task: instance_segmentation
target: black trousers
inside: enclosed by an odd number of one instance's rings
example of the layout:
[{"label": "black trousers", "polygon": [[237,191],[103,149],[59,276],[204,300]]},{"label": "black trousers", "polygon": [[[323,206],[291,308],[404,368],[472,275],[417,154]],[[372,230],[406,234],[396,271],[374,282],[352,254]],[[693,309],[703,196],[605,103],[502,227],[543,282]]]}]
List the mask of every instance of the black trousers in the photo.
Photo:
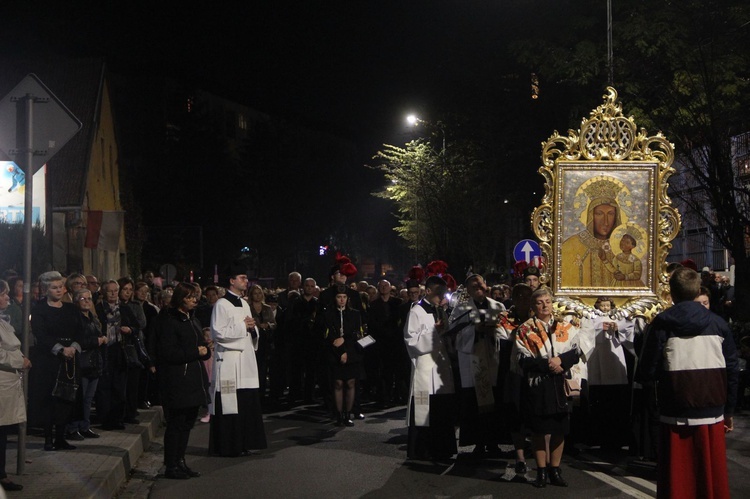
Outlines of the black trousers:
[{"label": "black trousers", "polygon": [[455,436],[455,428],[457,400],[455,394],[446,394],[442,395],[430,395],[430,426],[421,427],[415,425],[414,399],[411,401],[407,439],[407,457],[411,459],[422,459],[426,458],[441,459],[450,457],[458,452],[457,444]]},{"label": "black trousers", "polygon": [[177,466],[178,462],[185,459],[185,455],[189,439],[190,432],[193,427],[199,411],[199,407],[190,407],[186,408],[165,408],[166,423],[166,427],[164,435],[164,464],[169,468]]},{"label": "black trousers", "polygon": [[0,426],[0,480],[7,479],[6,466],[6,461],[7,439],[9,431],[12,426]]},{"label": "black trousers", "polygon": [[138,404],[141,399],[139,395],[140,384],[141,376],[144,370],[140,368],[128,368],[126,377],[125,404],[125,419],[135,419],[138,414]]},{"label": "black trousers", "polygon": [[96,398],[96,409],[101,423],[104,427],[122,424],[125,410],[125,404],[127,380],[127,371],[120,361],[120,346],[118,342],[113,345],[107,346],[107,360],[98,384]]},{"label": "black trousers", "polygon": [[44,430],[45,438],[49,438],[53,436],[53,427],[54,429],[54,436],[56,441],[60,441],[64,439],[65,431],[68,423],[70,423],[74,402],[66,401],[49,395],[50,399],[49,406],[52,410],[47,413]]}]

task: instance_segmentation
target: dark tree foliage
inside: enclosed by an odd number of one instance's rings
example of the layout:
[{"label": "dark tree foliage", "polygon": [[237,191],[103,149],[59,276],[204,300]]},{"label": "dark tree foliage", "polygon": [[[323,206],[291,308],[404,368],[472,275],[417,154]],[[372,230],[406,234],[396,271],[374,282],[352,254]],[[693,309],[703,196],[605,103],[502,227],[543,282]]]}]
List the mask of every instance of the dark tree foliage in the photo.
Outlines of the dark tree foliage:
[{"label": "dark tree foliage", "polygon": [[[0,222],[0,271],[15,270],[19,275],[23,275],[24,235],[24,224]],[[37,276],[50,269],[51,257],[49,243],[41,227],[35,225],[32,229],[32,275]]]}]

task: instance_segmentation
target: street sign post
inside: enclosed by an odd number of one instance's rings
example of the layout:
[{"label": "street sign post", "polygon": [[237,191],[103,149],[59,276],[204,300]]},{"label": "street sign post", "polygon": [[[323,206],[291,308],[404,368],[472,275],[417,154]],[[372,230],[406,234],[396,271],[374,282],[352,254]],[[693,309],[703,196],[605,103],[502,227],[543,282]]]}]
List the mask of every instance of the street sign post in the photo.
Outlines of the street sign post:
[{"label": "street sign post", "polygon": [[539,245],[536,241],[529,239],[525,239],[518,242],[514,247],[513,254],[515,261],[524,261],[529,265],[535,257],[541,257],[542,253]]},{"label": "street sign post", "polygon": [[[0,150],[15,161],[23,170],[25,177],[24,236],[23,343],[24,355],[28,357],[30,326],[29,322],[30,312],[32,274],[31,269],[33,210],[33,175],[71,139],[82,127],[81,123],[34,74],[29,74],[8,94],[0,102]],[[17,474],[22,474],[25,468],[26,424],[19,424],[17,462]],[[24,399],[28,401],[28,377],[24,376]]]}]

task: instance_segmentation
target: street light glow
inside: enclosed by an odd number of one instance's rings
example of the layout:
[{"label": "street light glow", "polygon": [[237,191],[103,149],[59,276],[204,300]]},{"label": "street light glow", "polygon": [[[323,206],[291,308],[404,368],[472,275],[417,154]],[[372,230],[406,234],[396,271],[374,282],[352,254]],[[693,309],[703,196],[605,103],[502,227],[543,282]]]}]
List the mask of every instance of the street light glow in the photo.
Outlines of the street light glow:
[{"label": "street light glow", "polygon": [[413,114],[409,114],[406,118],[407,123],[412,126],[416,126],[419,122],[420,121],[418,117]]}]

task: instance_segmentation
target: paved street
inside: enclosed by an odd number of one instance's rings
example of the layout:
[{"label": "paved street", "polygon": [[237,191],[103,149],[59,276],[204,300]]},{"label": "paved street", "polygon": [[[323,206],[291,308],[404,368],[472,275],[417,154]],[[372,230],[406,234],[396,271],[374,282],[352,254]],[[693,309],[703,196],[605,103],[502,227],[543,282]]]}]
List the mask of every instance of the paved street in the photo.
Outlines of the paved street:
[{"label": "paved street", "polygon": [[[655,472],[629,467],[627,455],[602,455],[595,449],[585,451],[576,458],[566,456],[562,469],[571,486],[565,489],[550,486],[542,492],[526,484],[503,481],[506,461],[501,458],[474,461],[469,456],[470,448],[462,448],[457,460],[444,464],[405,460],[406,430],[403,423],[404,407],[369,413],[364,421],[357,421],[354,428],[338,429],[315,407],[302,407],[292,411],[267,414],[266,421],[270,448],[256,456],[231,459],[206,457],[208,425],[199,423],[191,437],[188,459],[190,466],[204,474],[202,478],[180,481],[153,478],[161,464],[160,446],[156,444],[139,462],[130,484],[118,497],[145,497],[149,489],[151,498],[204,497],[372,498],[417,497],[553,497],[655,497]],[[729,441],[730,482],[734,498],[747,496],[750,491],[750,458],[749,416],[737,417],[737,430]]]}]

